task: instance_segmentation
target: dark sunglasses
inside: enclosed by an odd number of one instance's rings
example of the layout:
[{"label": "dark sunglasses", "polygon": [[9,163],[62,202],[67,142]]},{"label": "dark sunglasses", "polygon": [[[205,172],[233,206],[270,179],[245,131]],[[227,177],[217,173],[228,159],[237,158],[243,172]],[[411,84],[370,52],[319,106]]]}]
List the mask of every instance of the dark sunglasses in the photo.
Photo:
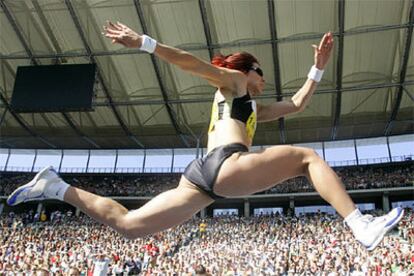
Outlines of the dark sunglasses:
[{"label": "dark sunglasses", "polygon": [[263,72],[261,68],[259,67],[251,67],[250,70],[252,70],[256,72],[259,76],[263,77]]}]

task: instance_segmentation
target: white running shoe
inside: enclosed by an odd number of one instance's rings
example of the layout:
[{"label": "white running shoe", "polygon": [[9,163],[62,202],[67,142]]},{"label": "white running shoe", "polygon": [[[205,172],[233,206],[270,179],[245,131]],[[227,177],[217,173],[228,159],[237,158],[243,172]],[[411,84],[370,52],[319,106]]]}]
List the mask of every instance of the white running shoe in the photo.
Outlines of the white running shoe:
[{"label": "white running shoe", "polygon": [[62,180],[53,168],[54,167],[50,166],[43,169],[37,173],[33,180],[26,184],[19,187],[8,197],[7,202],[8,205],[13,206],[23,202],[39,200],[50,199],[57,199],[58,193],[57,189],[50,188],[52,185],[62,181]]},{"label": "white running shoe", "polygon": [[376,247],[382,240],[385,234],[395,227],[404,215],[404,210],[399,207],[392,209],[388,214],[378,217],[374,217],[370,215],[365,215],[361,217],[362,226],[360,230],[355,235],[356,239],[370,251],[376,248]]}]

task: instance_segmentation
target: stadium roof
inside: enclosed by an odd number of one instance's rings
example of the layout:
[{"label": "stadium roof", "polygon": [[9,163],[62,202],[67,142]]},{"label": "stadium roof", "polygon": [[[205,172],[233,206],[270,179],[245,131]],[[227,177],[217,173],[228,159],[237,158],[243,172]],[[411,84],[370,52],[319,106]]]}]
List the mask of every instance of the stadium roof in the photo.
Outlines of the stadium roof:
[{"label": "stadium roof", "polygon": [[[414,129],[414,48],[412,40],[414,17],[414,0],[373,1],[341,0],[336,1],[222,0],[119,0],[114,1],[92,0],[28,0],[22,1],[0,0],[1,7],[0,18],[0,106],[1,148],[172,148],[197,147],[197,140],[204,146],[214,88],[205,81],[181,71],[146,53],[112,44],[100,34],[106,20],[123,22],[135,30],[149,34],[161,42],[187,50],[206,61],[219,52],[226,54],[237,51],[248,51],[258,58],[265,73],[266,85],[264,93],[258,100],[264,103],[269,103],[292,96],[304,82],[308,71],[313,62],[312,44],[317,43],[325,32],[333,30],[335,37],[335,49],[322,81],[310,104],[304,112],[258,126],[254,144],[272,144],[335,140],[412,133]],[[97,63],[95,112],[35,113],[24,114],[14,112],[9,106],[17,67],[23,65],[90,63]]]}]

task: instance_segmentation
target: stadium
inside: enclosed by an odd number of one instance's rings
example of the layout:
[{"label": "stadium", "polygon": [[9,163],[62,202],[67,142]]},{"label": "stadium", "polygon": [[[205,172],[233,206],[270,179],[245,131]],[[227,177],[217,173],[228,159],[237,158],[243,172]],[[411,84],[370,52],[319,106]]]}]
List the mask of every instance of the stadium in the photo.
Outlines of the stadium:
[{"label": "stadium", "polygon": [[[0,0],[0,275],[376,275],[414,275],[414,270],[414,24],[414,0],[293,0]],[[284,107],[305,95],[306,104],[267,121],[262,119],[253,130],[254,138],[248,143],[244,136],[241,148],[213,170],[216,175],[210,186],[203,187],[188,177],[194,170],[194,160],[208,161],[230,136],[220,136],[211,147],[212,132],[220,130],[220,121],[233,121],[223,129],[232,134],[236,129],[248,132],[249,119],[235,113],[235,96],[227,119],[214,118],[216,104],[220,116],[225,116],[216,95],[226,93],[213,71],[232,77],[231,83],[243,83],[249,106],[262,107],[248,111],[257,116],[268,106]],[[222,185],[229,167],[237,168],[233,156],[262,156],[282,148],[301,153],[306,157],[306,173],[286,173],[288,177],[268,179],[262,175],[282,174],[297,163],[290,160],[292,152],[262,172],[245,169],[250,179],[266,179],[268,183],[265,189],[261,180],[253,181],[254,189],[248,190],[243,177]],[[131,235],[122,230],[130,225],[117,227],[118,217],[137,217],[155,200],[170,191],[181,191],[157,203],[168,210],[168,215],[149,221],[151,231]],[[361,241],[352,225],[358,219],[371,222],[389,215],[401,209],[383,238],[368,246]],[[255,57],[246,71],[227,66],[227,58],[246,51]],[[350,221],[342,196],[340,205],[334,200],[345,193],[362,214]],[[167,207],[193,193],[184,219],[179,219],[183,209]],[[183,66],[171,56],[182,56],[207,61],[194,67]],[[60,187],[53,198],[45,192],[53,184]],[[255,93],[253,84],[258,78],[263,86]],[[28,197],[42,182],[42,193]],[[210,171],[208,166],[199,171],[203,177]],[[128,38],[138,39],[134,48]],[[215,62],[221,53],[225,62]],[[226,187],[236,187],[229,193]]]}]

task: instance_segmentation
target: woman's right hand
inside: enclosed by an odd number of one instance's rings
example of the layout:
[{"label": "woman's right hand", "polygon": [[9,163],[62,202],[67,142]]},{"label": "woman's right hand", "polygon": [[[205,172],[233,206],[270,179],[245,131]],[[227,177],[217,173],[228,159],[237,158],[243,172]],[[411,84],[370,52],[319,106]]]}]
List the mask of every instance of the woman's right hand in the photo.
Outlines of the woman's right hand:
[{"label": "woman's right hand", "polygon": [[129,48],[137,48],[141,47],[142,43],[142,36],[138,34],[127,26],[119,22],[115,23],[113,23],[109,21],[107,21],[107,25],[103,26],[104,30],[102,34],[106,37],[110,38],[112,41],[112,43],[117,43]]}]

